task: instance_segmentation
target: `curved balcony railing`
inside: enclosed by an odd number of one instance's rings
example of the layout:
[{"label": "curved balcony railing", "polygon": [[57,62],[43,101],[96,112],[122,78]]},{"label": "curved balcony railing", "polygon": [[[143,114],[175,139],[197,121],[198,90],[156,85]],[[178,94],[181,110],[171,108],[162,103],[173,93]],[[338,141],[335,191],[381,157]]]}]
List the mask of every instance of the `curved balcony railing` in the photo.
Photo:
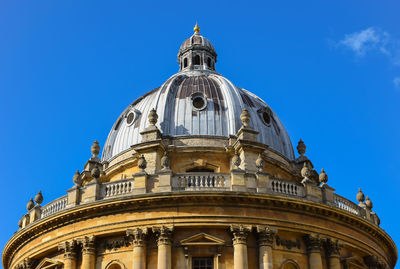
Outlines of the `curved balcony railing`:
[{"label": "curved balcony railing", "polygon": [[[89,185],[79,188],[72,189],[78,193],[70,197],[76,200],[75,205],[72,201],[68,201],[68,195],[59,198],[40,208],[40,218],[45,218],[79,204],[101,200],[135,195],[140,193],[146,193],[146,188],[142,188],[141,192],[135,187],[135,179],[131,178],[110,182],[97,184],[99,194],[92,199],[83,199],[82,196],[88,191]],[[155,193],[162,191],[235,191],[233,181],[233,175],[225,173],[213,173],[193,172],[189,173],[174,174],[170,179],[170,186],[169,190],[165,190],[154,188],[152,192]],[[309,189],[297,182],[293,181],[276,178],[269,178],[263,183],[267,182],[263,188],[257,187],[260,183],[257,178],[253,178],[254,182],[247,186],[248,191],[263,194],[268,194],[282,196],[290,196],[296,198],[315,201],[315,194],[308,194]],[[360,217],[365,218],[374,223],[379,224],[376,214],[371,212],[343,197],[333,193],[333,188],[330,196],[324,193],[325,189],[317,186],[313,186],[313,190],[320,193],[320,202],[340,209]],[[156,186],[160,184],[158,176],[152,176],[147,179],[150,184]],[[79,202],[76,197],[81,197]]]},{"label": "curved balcony railing", "polygon": [[48,216],[52,215],[61,211],[65,209],[67,205],[67,201],[68,199],[67,195],[66,195],[57,199],[42,207],[41,216],[41,218],[44,218]]}]

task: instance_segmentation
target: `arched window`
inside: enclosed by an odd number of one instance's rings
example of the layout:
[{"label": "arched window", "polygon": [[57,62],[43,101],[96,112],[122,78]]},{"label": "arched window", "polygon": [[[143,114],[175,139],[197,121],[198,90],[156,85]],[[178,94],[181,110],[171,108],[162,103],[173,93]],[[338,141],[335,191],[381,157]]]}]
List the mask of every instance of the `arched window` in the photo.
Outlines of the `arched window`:
[{"label": "arched window", "polygon": [[300,268],[296,262],[292,260],[288,260],[286,261],[281,265],[280,269],[300,269]]},{"label": "arched window", "polygon": [[188,65],[188,61],[187,58],[184,58],[183,68],[184,67],[185,69]]},{"label": "arched window", "polygon": [[195,55],[194,60],[194,65],[200,65],[200,56],[199,55]]},{"label": "arched window", "polygon": [[211,58],[208,57],[207,60],[207,66],[211,68],[212,67],[211,64]]},{"label": "arched window", "polygon": [[105,269],[126,269],[126,266],[119,260],[114,260],[110,261],[106,266]]},{"label": "arched window", "polygon": [[120,265],[116,263],[111,264],[108,268],[109,269],[122,269]]}]

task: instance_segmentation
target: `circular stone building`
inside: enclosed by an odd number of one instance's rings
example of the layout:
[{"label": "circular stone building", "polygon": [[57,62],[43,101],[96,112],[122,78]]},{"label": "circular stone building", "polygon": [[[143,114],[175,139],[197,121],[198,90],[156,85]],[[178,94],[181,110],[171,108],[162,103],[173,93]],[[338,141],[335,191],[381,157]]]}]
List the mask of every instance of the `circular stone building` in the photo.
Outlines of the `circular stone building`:
[{"label": "circular stone building", "polygon": [[48,269],[55,268],[78,269],[246,269],[299,268],[303,269],[394,268],[397,260],[397,251],[394,242],[379,226],[380,220],[372,210],[372,201],[359,190],[357,196],[357,204],[335,193],[335,189],[328,185],[328,176],[323,170],[318,174],[307,157],[305,144],[300,140],[297,146],[297,158],[288,134],[279,118],[265,102],[247,90],[238,87],[216,72],[217,54],[211,42],[201,35],[196,24],[194,34],[181,45],[178,55],[179,71],[158,88],[146,93],[125,109],[112,127],[100,157],[100,147],[97,141],[91,147],[92,156],[73,177],[74,186],[63,197],[42,206],[43,197],[40,192],[27,205],[27,212],[19,222],[19,229],[6,244],[2,256],[3,269]]}]

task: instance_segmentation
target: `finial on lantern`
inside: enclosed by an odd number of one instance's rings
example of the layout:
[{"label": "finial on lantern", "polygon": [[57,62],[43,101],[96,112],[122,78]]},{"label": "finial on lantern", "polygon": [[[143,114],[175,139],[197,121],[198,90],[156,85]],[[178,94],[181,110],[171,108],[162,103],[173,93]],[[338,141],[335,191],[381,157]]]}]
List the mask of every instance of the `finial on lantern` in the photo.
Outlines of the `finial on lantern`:
[{"label": "finial on lantern", "polygon": [[359,206],[362,206],[365,199],[365,197],[362,191],[361,192],[361,188],[360,187],[356,196],[357,201],[359,202]]},{"label": "finial on lantern", "polygon": [[304,156],[304,155],[306,151],[306,146],[304,142],[303,143],[302,139],[300,139],[297,146],[298,153],[302,156]]},{"label": "finial on lantern", "polygon": [[26,209],[27,207],[28,212],[29,211],[35,206],[34,203],[33,198],[31,198],[27,204]]},{"label": "finial on lantern", "polygon": [[323,168],[322,167],[321,172],[319,176],[319,180],[321,184],[322,182],[322,185],[325,185],[327,183],[328,179],[328,177]]},{"label": "finial on lantern", "polygon": [[244,127],[248,127],[251,117],[250,114],[247,109],[243,109],[241,114],[240,116],[241,122],[242,120],[242,124]]},{"label": "finial on lantern", "polygon": [[98,156],[100,152],[100,148],[99,143],[97,140],[95,140],[92,145],[91,148],[92,158],[97,158],[97,156]]},{"label": "finial on lantern", "polygon": [[81,187],[82,183],[82,180],[81,175],[79,170],[77,170],[73,177],[73,182],[77,187]]},{"label": "finial on lantern", "polygon": [[43,201],[43,197],[41,191],[40,189],[35,197],[35,201],[39,206]]},{"label": "finial on lantern", "polygon": [[198,34],[200,30],[199,26],[198,25],[196,21],[196,24],[193,30],[194,30],[195,34]]},{"label": "finial on lantern", "polygon": [[155,109],[154,108],[150,110],[148,117],[149,122],[151,126],[155,126],[156,122],[157,124],[158,116]]}]

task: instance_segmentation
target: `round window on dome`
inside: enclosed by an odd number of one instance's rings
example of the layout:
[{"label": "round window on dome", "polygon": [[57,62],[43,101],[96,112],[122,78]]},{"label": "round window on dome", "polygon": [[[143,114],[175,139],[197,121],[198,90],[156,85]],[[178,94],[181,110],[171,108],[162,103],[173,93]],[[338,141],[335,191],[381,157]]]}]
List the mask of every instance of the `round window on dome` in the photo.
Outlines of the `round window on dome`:
[{"label": "round window on dome", "polygon": [[192,96],[192,105],[195,110],[203,110],[207,105],[207,101],[203,94],[201,93],[194,93]]},{"label": "round window on dome", "polygon": [[135,117],[135,113],[133,112],[129,112],[127,116],[126,115],[127,120],[127,124],[130,125],[134,122]]},{"label": "round window on dome", "polygon": [[262,117],[265,124],[269,125],[271,121],[270,115],[265,111],[262,113]]}]

